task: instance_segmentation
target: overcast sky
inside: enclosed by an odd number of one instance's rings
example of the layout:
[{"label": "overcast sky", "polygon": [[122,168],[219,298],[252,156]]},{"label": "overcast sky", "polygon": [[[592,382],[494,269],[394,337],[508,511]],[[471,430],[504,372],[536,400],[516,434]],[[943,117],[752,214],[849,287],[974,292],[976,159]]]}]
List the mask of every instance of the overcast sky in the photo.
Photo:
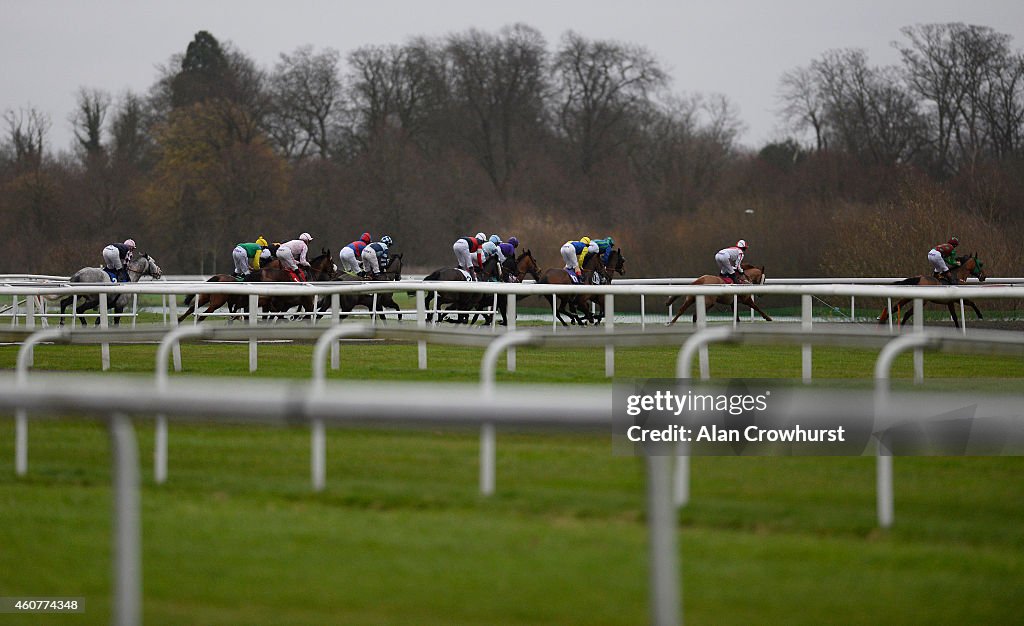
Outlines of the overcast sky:
[{"label": "overcast sky", "polygon": [[148,0],[0,0],[0,112],[32,106],[51,116],[50,148],[68,149],[72,138],[69,119],[79,87],[100,88],[116,95],[129,89],[144,93],[157,77],[156,67],[186,48],[196,31],[208,30],[222,42],[227,41],[269,69],[281,54],[308,43],[318,49],[330,47],[345,53],[366,44],[402,43],[414,35],[439,36],[474,28],[492,31],[520,21],[541,30],[553,50],[564,31],[573,30],[590,39],[612,39],[647,46],[670,73],[674,92],[727,95],[748,128],[740,140],[755,147],[778,136],[775,93],[782,72],[808,63],[830,48],[866,48],[873,65],[893,64],[899,59],[890,44],[900,38],[899,28],[918,23],[957,21],[988,26],[1014,37],[1014,48],[1024,48],[1024,0],[617,0],[505,0],[497,3],[484,0],[183,0],[152,2]]}]

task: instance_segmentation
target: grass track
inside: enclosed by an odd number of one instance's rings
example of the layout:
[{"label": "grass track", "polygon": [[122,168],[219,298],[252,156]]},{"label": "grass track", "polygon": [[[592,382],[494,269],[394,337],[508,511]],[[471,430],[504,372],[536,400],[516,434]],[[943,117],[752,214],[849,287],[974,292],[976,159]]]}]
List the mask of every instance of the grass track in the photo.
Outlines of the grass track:
[{"label": "grass track", "polygon": [[[143,506],[145,622],[160,624],[536,624],[637,624],[647,620],[647,579],[642,466],[636,459],[612,457],[607,435],[499,434],[497,496],[489,500],[476,496],[477,435],[472,432],[329,430],[327,491],[313,496],[308,487],[308,436],[307,430],[171,424],[169,484],[156,488],[151,481],[152,429],[142,420],[137,424],[144,470]],[[680,538],[686,618],[691,623],[1005,623],[1018,620],[1024,606],[1024,460],[1017,458],[900,458],[896,460],[896,527],[888,533],[875,529],[873,461],[869,458],[699,458],[693,459],[693,504],[680,513]],[[106,432],[97,423],[41,420],[30,427],[30,471],[23,480],[0,471],[0,595],[82,595],[89,602],[86,616],[0,616],[0,623],[105,623],[109,621],[109,456]],[[415,370],[416,347],[398,344],[345,344],[338,378],[476,381],[481,350],[431,346],[428,373]],[[603,382],[603,350],[519,350],[519,372],[498,374],[505,381]],[[799,377],[800,350],[715,346],[710,350],[713,376]],[[926,376],[973,376],[1004,387],[1024,380],[1024,366],[1016,359],[927,354]],[[245,345],[192,343],[182,347],[186,374],[249,376]],[[309,377],[311,345],[261,344],[259,377]],[[626,377],[672,376],[677,348],[617,349],[617,372]],[[815,351],[815,378],[869,378],[874,351],[821,349]],[[38,369],[98,370],[98,346],[41,346],[35,359]],[[152,373],[155,346],[112,346],[115,373]],[[0,421],[0,459],[13,459],[13,424],[7,418]],[[0,368],[13,368],[15,348],[0,346]],[[910,357],[898,361],[895,375],[910,377]]]}]

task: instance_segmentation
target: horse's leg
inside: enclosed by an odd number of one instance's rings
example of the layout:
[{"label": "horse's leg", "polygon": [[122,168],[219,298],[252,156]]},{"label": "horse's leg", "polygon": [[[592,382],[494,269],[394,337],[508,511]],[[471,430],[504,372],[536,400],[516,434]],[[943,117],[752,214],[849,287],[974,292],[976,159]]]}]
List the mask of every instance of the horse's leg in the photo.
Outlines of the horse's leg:
[{"label": "horse's leg", "polygon": [[695,301],[695,298],[692,296],[686,296],[680,308],[672,319],[665,325],[670,325],[674,324]]},{"label": "horse's leg", "polygon": [[[902,325],[906,325],[910,319],[913,315],[914,314],[914,306],[907,307],[907,313],[903,317],[900,323],[902,327]],[[907,304],[910,303],[910,299],[898,302],[896,306],[898,310],[902,308]]]},{"label": "horse's leg", "polygon": [[959,320],[956,314],[954,303],[950,302],[947,305],[948,310],[955,327],[955,328],[959,329],[960,327]]},{"label": "horse's leg", "polygon": [[68,297],[64,298],[60,301],[61,313],[60,326],[65,326],[65,319],[64,317],[66,309],[72,302],[72,297]]},{"label": "horse's leg", "polygon": [[[747,296],[746,300],[741,300],[742,303],[746,305],[750,308],[756,311],[767,321],[772,321],[772,318],[769,316],[762,310],[758,307],[753,299]],[[739,319],[739,314],[737,309],[737,322]]]},{"label": "horse's leg", "polygon": [[966,299],[963,301],[967,304],[969,304],[976,314],[978,319],[983,319],[982,313],[973,300]]}]

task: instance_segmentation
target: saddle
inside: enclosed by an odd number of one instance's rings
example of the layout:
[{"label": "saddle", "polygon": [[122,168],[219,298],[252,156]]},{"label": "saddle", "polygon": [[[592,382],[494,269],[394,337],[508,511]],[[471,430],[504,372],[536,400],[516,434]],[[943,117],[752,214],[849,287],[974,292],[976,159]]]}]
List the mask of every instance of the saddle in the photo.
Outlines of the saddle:
[{"label": "saddle", "polygon": [[110,278],[110,282],[118,282],[117,270],[113,270],[104,267],[103,270]]},{"label": "saddle", "polygon": [[574,270],[565,269],[564,271],[566,272],[570,279],[573,284],[581,284],[581,278],[575,274]]},{"label": "saddle", "polygon": [[453,269],[455,269],[459,271],[465,278],[466,281],[473,281],[475,280],[473,276],[468,272],[462,268],[461,267],[457,267]]},{"label": "saddle", "polygon": [[719,275],[724,284],[734,284],[734,282],[731,277],[728,276],[723,274]]}]

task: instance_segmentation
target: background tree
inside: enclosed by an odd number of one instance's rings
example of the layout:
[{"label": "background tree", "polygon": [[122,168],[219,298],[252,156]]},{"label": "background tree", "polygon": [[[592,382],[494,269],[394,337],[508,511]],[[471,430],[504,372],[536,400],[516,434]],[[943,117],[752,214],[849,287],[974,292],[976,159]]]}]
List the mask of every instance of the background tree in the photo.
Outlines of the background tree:
[{"label": "background tree", "polygon": [[646,48],[608,41],[590,41],[572,31],[562,37],[562,43],[556,55],[553,69],[558,96],[555,104],[559,129],[573,148],[580,170],[589,174],[595,165],[629,142],[635,135],[637,129],[631,118],[647,107],[653,93],[667,86],[667,76]]}]

